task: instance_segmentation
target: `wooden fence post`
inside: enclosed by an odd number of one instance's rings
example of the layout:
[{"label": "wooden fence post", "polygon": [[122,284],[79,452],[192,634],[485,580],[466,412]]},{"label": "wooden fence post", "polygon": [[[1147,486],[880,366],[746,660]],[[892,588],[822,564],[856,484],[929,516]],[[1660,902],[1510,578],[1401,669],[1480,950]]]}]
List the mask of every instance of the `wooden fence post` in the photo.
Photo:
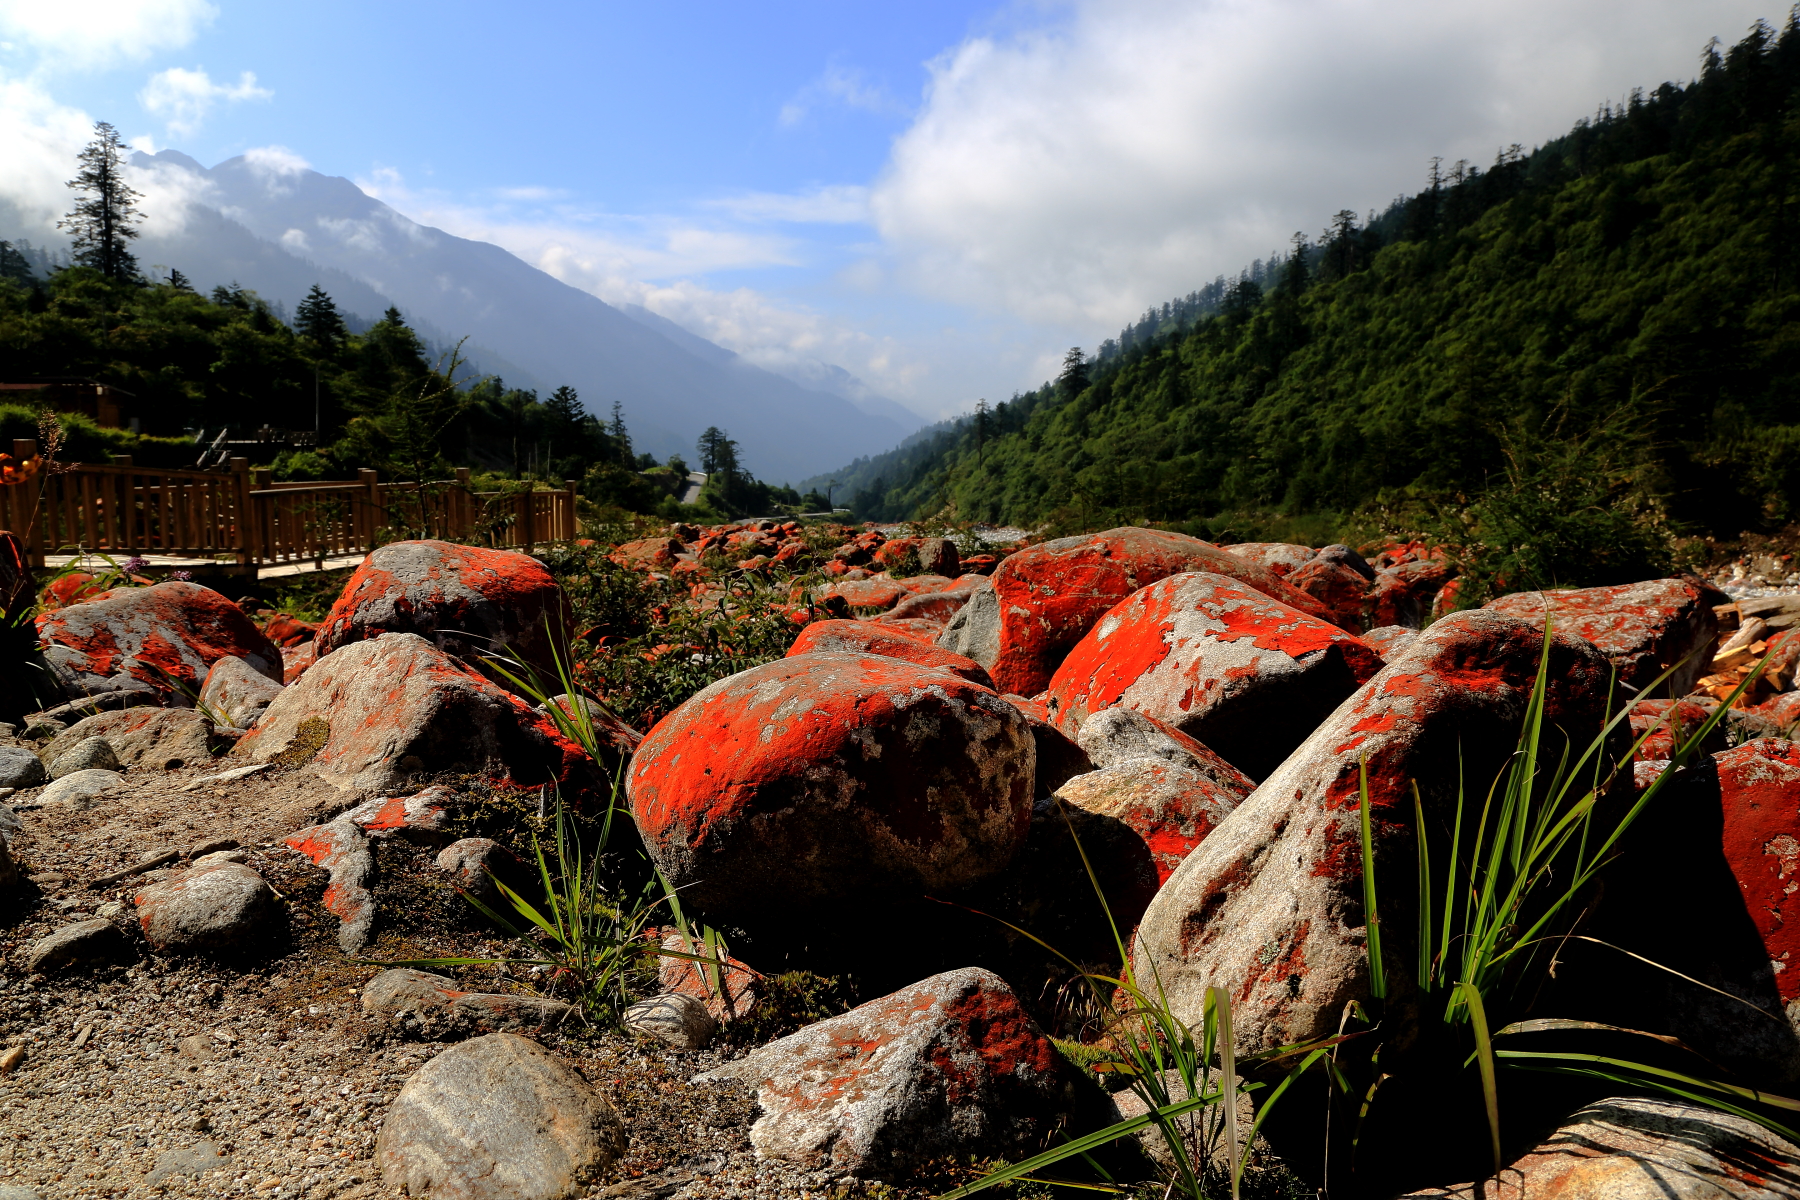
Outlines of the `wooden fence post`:
[{"label": "wooden fence post", "polygon": [[516,495],[516,548],[528,555],[533,553],[535,517],[534,488],[528,487]]},{"label": "wooden fence post", "polygon": [[[51,477],[43,475],[16,489],[15,499],[20,520],[29,522],[29,528],[14,531],[25,536],[28,565],[35,569],[45,568],[45,523],[50,518],[47,494]],[[38,455],[36,439],[14,439],[13,446],[13,457],[22,463]],[[31,518],[35,511],[36,519]]]},{"label": "wooden fence post", "polygon": [[251,492],[250,459],[242,457],[231,457],[228,465],[235,478],[235,490],[234,553],[239,566],[253,566],[260,558],[260,547],[256,532]]},{"label": "wooden fence post", "polygon": [[562,537],[568,541],[572,542],[578,537],[578,524],[576,510],[577,489],[579,481],[571,479],[565,480],[566,492],[566,526]]},{"label": "wooden fence post", "polygon": [[362,468],[357,471],[358,478],[367,489],[367,524],[364,533],[364,543],[369,549],[373,549],[377,529],[383,523],[382,519],[385,515],[380,489],[378,471],[370,468]]},{"label": "wooden fence post", "polygon": [[454,468],[454,484],[450,494],[448,509],[450,517],[451,530],[447,536],[449,540],[461,541],[471,535],[474,525],[471,469],[466,467]]}]

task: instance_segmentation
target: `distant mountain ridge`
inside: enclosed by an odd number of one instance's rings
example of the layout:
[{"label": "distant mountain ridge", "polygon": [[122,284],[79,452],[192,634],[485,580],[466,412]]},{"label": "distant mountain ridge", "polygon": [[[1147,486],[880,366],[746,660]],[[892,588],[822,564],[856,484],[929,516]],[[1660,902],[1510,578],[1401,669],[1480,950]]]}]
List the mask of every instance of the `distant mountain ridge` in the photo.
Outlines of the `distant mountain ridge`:
[{"label": "distant mountain ridge", "polygon": [[[480,369],[541,392],[565,383],[576,388],[589,410],[602,415],[618,400],[639,451],[692,456],[698,435],[707,426],[720,426],[739,442],[741,463],[762,479],[785,482],[894,445],[916,427],[881,407],[771,373],[669,322],[633,316],[563,282],[501,248],[418,224],[344,179],[262,158],[236,157],[209,169],[177,150],[134,156],[134,166],[169,174],[179,193],[194,197],[180,217],[147,228],[136,247],[141,264],[177,268],[202,290],[234,281],[291,311],[315,281],[344,309],[369,319],[396,305],[428,340],[442,347],[467,336],[465,351]],[[0,204],[0,235],[30,233],[8,207]]]}]

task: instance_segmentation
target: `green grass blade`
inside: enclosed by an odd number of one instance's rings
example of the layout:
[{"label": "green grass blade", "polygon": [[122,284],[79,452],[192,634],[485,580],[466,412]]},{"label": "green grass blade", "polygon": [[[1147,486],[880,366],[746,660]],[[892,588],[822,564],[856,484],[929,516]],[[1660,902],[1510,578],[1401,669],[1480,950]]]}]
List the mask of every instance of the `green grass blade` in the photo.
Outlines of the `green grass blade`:
[{"label": "green grass blade", "polygon": [[1386,999],[1387,985],[1381,945],[1372,842],[1372,826],[1366,757],[1360,763],[1359,788],[1359,817],[1365,912],[1366,942],[1370,976],[1370,994],[1377,999]]},{"label": "green grass blade", "polygon": [[1500,1121],[1494,1053],[1491,1043],[1481,995],[1477,989],[1465,982],[1458,984],[1469,1012],[1474,1031],[1495,1174],[1499,1174],[1503,1168]]},{"label": "green grass blade", "polygon": [[1217,1016],[1217,1033],[1222,1074],[1220,1090],[1224,1098],[1224,1125],[1231,1165],[1230,1184],[1232,1200],[1239,1200],[1240,1177],[1248,1151],[1247,1145],[1242,1156],[1238,1155],[1237,1088],[1237,1066],[1230,997],[1226,988],[1210,987]]},{"label": "green grass blade", "polygon": [[1416,981],[1419,988],[1428,992],[1430,984],[1433,938],[1432,888],[1430,854],[1421,797],[1416,780],[1412,784],[1415,815],[1415,840],[1417,853],[1418,915]]}]

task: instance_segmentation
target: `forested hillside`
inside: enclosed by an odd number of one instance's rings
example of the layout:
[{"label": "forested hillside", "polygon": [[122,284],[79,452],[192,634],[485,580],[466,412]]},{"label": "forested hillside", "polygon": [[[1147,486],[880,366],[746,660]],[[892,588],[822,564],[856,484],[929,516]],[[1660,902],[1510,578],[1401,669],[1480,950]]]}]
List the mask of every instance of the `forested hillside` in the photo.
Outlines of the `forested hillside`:
[{"label": "forested hillside", "polygon": [[1095,362],[1073,357],[1059,381],[915,438],[911,446],[838,472],[862,517],[892,519],[943,512],[963,520],[1089,528],[1145,520],[1213,537],[1328,536],[1353,527],[1450,526],[1472,541],[1535,540],[1540,556],[1566,535],[1623,574],[1668,556],[1670,534],[1772,529],[1800,517],[1800,192],[1794,175],[1800,138],[1800,25],[1756,30],[1729,51],[1709,47],[1696,82],[1637,93],[1528,155],[1512,147],[1488,167],[1434,165],[1430,185],[1366,225],[1342,211],[1320,241],[1284,258],[1266,288],[1247,275],[1217,296],[1190,295],[1160,336],[1137,325]]}]

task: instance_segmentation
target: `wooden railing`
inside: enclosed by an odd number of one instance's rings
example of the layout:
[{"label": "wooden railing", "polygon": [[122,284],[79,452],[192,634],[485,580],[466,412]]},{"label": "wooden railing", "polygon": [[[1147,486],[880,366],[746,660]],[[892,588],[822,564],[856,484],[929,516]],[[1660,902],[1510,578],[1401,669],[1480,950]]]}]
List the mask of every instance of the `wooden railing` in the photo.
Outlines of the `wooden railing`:
[{"label": "wooden railing", "polygon": [[[532,552],[538,546],[578,537],[574,480],[563,489],[504,492],[474,492],[467,469],[458,469],[454,479],[415,483],[382,483],[374,470],[359,470],[357,479],[311,483],[272,481],[267,471],[252,471],[246,459],[232,459],[229,472],[139,468],[128,462],[64,465],[22,483],[0,487],[0,528],[15,531],[25,540],[34,567],[43,567],[47,553],[78,550],[205,559],[227,558],[244,568],[366,553],[380,543],[412,537],[429,537]],[[28,442],[15,443],[15,458],[26,461],[36,449]]]}]

